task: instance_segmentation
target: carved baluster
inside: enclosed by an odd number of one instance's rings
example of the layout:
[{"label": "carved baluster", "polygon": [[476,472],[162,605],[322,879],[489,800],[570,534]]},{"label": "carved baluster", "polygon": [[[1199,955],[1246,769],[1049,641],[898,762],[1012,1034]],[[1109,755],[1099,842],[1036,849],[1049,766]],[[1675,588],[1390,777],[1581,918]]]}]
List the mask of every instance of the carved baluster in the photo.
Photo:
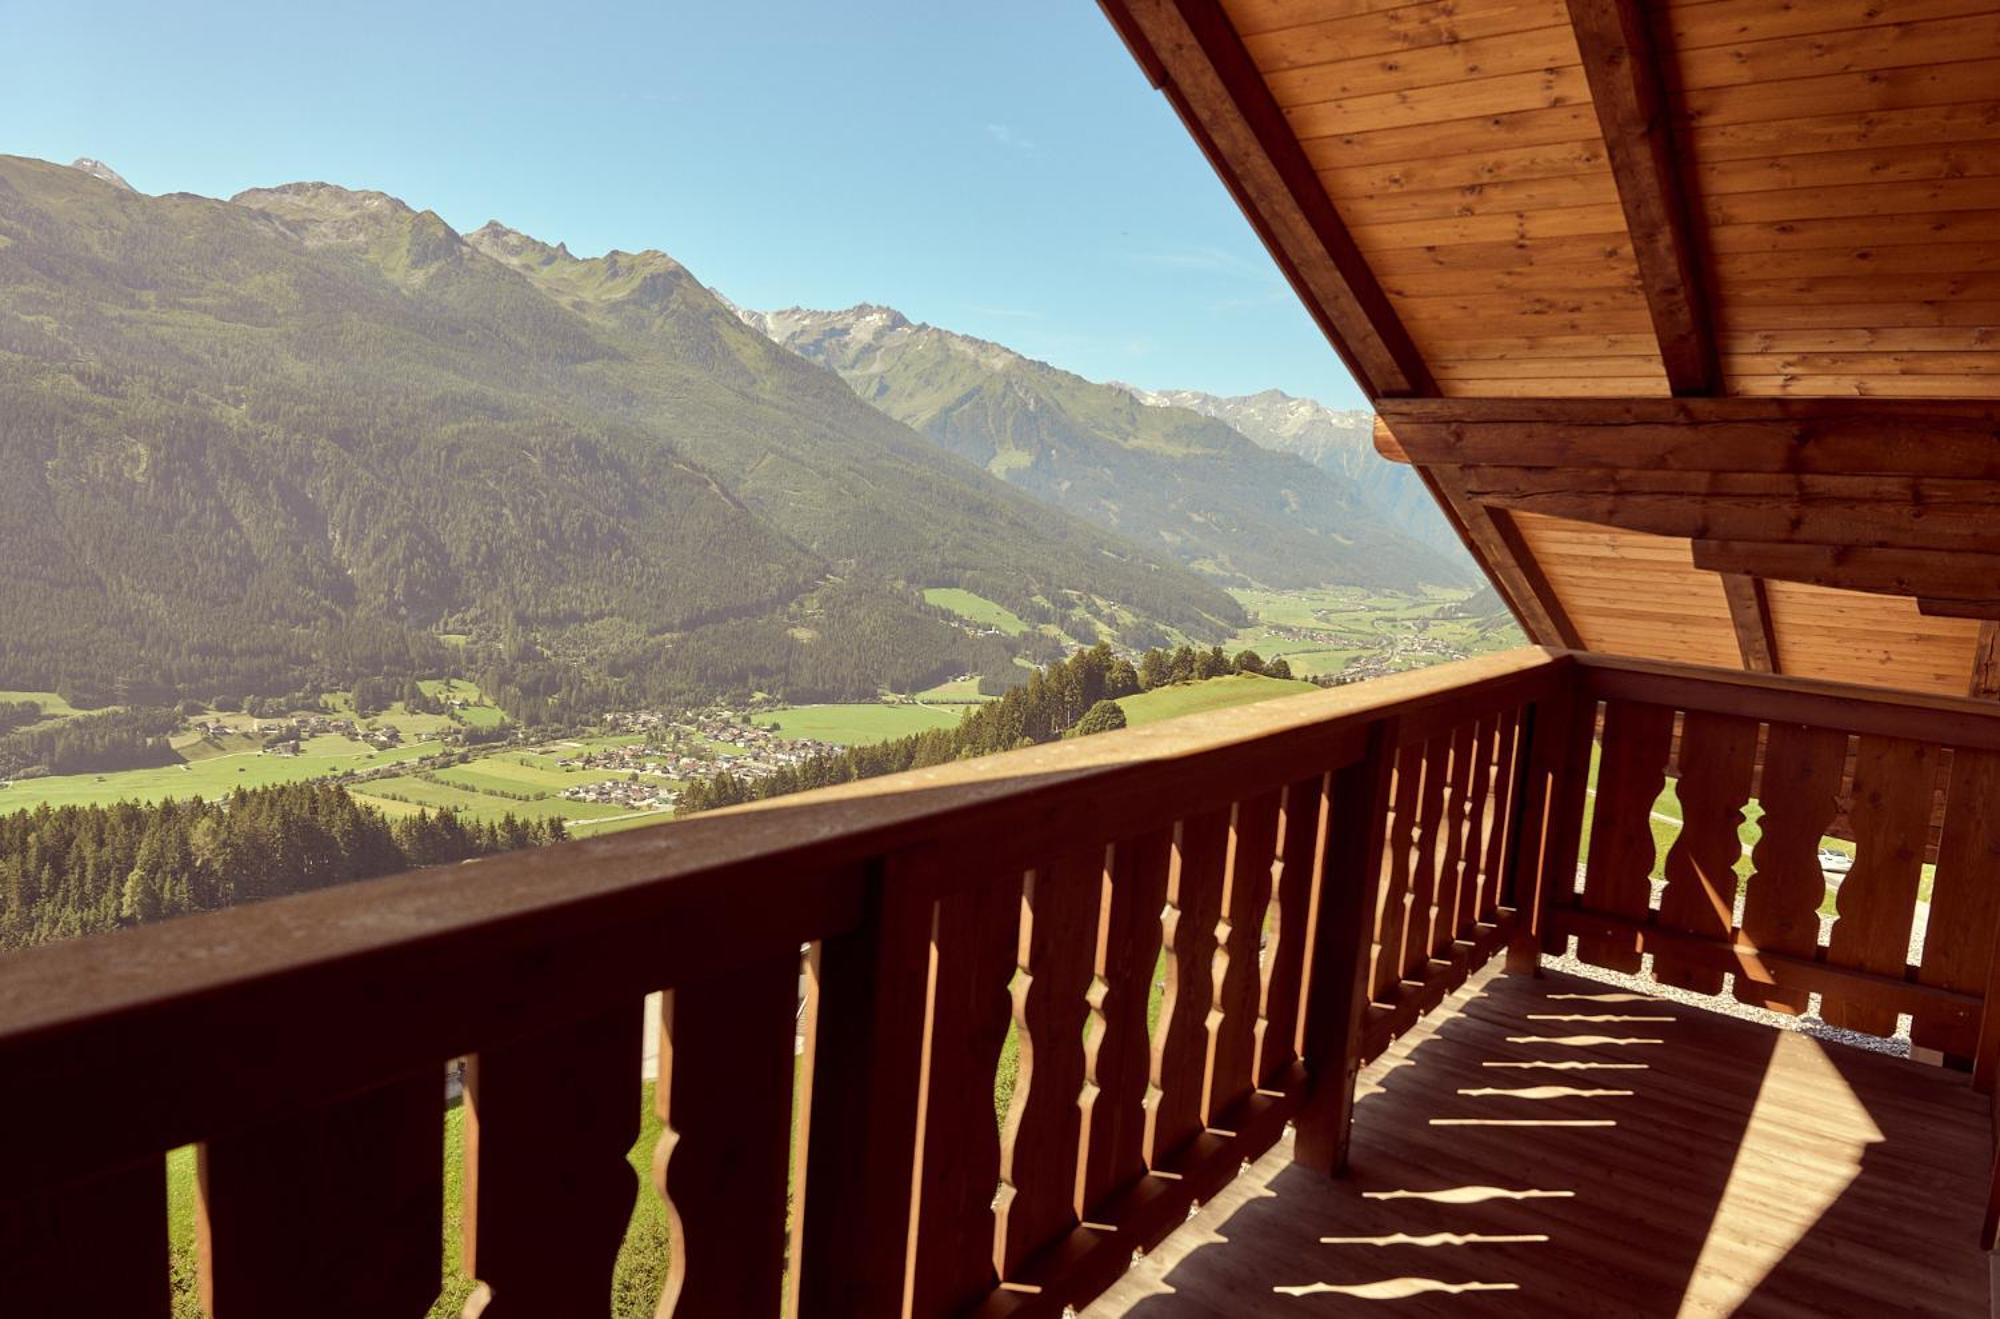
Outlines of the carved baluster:
[{"label": "carved baluster", "polygon": [[799,1072],[798,1173],[794,1197],[788,1309],[807,1319],[901,1313],[904,1297],[927,1010],[936,880],[943,868],[925,856],[897,854],[870,866],[862,918],[855,930],[821,940],[808,954],[806,1048]]},{"label": "carved baluster", "polygon": [[[1832,964],[1902,977],[1908,962],[1909,938],[1934,802],[1936,747],[1902,739],[1864,736],[1858,742],[1849,816],[1856,844],[1855,865],[1840,885],[1827,959]],[[1887,1035],[1895,1029],[1896,1013],[1860,1001],[1825,995],[1821,1013],[1829,1024],[1865,1033]]]},{"label": "carved baluster", "polygon": [[1017,872],[983,875],[976,883],[938,900],[935,910],[930,959],[930,1009],[924,1036],[919,1136],[920,1159],[913,1210],[921,1227],[914,1235],[908,1287],[908,1312],[917,1316],[955,1313],[985,1296],[996,1286],[994,1200],[1001,1159],[994,1103],[996,1068],[1012,1016],[1008,985],[1016,967],[1018,927],[1022,910],[1023,875]]},{"label": "carved baluster", "polygon": [[[1656,705],[1612,700],[1606,706],[1597,791],[1582,898],[1585,910],[1640,920],[1647,918],[1651,903],[1651,875],[1659,859],[1650,816],[1663,784],[1674,731],[1674,710]],[[1636,974],[1642,966],[1641,954],[1627,941],[1585,936],[1578,940],[1578,959],[1609,969]]]},{"label": "carved baluster", "polygon": [[1409,915],[1409,893],[1416,850],[1417,805],[1423,779],[1424,743],[1414,741],[1395,750],[1391,804],[1384,826],[1386,836],[1382,852],[1383,874],[1374,914],[1373,963],[1370,985],[1373,997],[1379,999],[1391,995],[1402,978],[1405,940]]},{"label": "carved baluster", "polygon": [[1476,886],[1477,843],[1468,838],[1469,822],[1473,819],[1471,793],[1474,776],[1473,761],[1479,745],[1479,724],[1475,720],[1455,726],[1449,737],[1450,766],[1446,785],[1444,818],[1441,823],[1444,839],[1432,925],[1431,956],[1448,961],[1460,932],[1461,909],[1468,880]]},{"label": "carved baluster", "polygon": [[535,1037],[481,1051],[467,1066],[463,1243],[465,1270],[482,1284],[466,1308],[467,1319],[532,1319],[543,1314],[608,1312],[614,1264],[634,1205],[638,1182],[627,1158],[640,1129],[642,1001],[635,999],[603,1014]]},{"label": "carved baluster", "polygon": [[1233,808],[1226,856],[1222,916],[1217,926],[1212,978],[1217,991],[1210,1014],[1202,1112],[1206,1121],[1213,1126],[1218,1115],[1250,1091],[1254,1083],[1254,1055],[1260,982],[1259,957],[1265,911],[1269,905],[1281,793],[1276,790],[1239,803]]},{"label": "carved baluster", "polygon": [[[1678,798],[1684,823],[1665,860],[1666,885],[1660,903],[1659,925],[1717,940],[1729,940],[1735,927],[1736,864],[1743,853],[1739,830],[1751,792],[1759,729],[1756,721],[1692,710],[1684,717],[1680,748]],[[1667,948],[1655,954],[1652,975],[1661,983],[1710,995],[1722,991],[1723,972],[1691,962]]]},{"label": "carved baluster", "polygon": [[1176,828],[1163,931],[1166,950],[1166,990],[1152,1052],[1152,1075],[1148,1098],[1146,1156],[1149,1167],[1159,1169],[1203,1127],[1201,1108],[1208,1046],[1207,1016],[1213,999],[1212,973],[1216,925],[1220,911],[1230,812],[1225,808],[1186,818]]},{"label": "carved baluster", "polygon": [[1297,1033],[1305,951],[1310,938],[1309,905],[1326,839],[1321,805],[1326,779],[1324,775],[1292,783],[1284,791],[1279,828],[1279,852],[1273,868],[1273,897],[1263,969],[1256,1036],[1256,1079],[1262,1085],[1280,1074],[1297,1057]]},{"label": "carved baluster", "polygon": [[1081,1125],[1077,1201],[1086,1214],[1142,1177],[1146,1171],[1144,1138],[1150,1061],[1148,1008],[1162,941],[1162,918],[1173,848],[1173,830],[1167,827],[1115,844],[1101,894],[1093,981],[1088,994],[1093,1020],[1086,1052],[1086,1077],[1080,1101]]},{"label": "carved baluster", "polygon": [[[1836,812],[1849,742],[1847,733],[1792,724],[1770,725],[1758,793],[1761,807],[1760,837],[1753,850],[1753,870],[1745,890],[1742,932],[1757,948],[1804,957],[1816,955],[1820,929],[1818,910],[1826,896],[1826,881],[1818,860],[1819,845]],[[1806,991],[1766,985],[1737,976],[1733,993],[1738,1000],[1788,1015],[1803,1012],[1809,999]]]},{"label": "carved baluster", "polygon": [[1095,848],[1065,856],[1030,873],[1025,885],[1013,1002],[1020,1043],[1018,1077],[1002,1136],[1001,1187],[996,1204],[996,1265],[1002,1278],[1015,1276],[1027,1256],[1072,1228],[1078,1220],[1079,1101],[1085,1072],[1084,1031],[1109,849]]},{"label": "carved baluster", "polygon": [[1513,828],[1514,792],[1517,776],[1518,734],[1521,712],[1510,708],[1498,714],[1490,765],[1491,784],[1487,796],[1480,868],[1481,877],[1475,919],[1491,923],[1497,920],[1507,878],[1506,867],[1511,854],[1510,835]]},{"label": "carved baluster", "polygon": [[1451,763],[1451,737],[1446,734],[1430,738],[1424,745],[1416,824],[1416,849],[1411,868],[1411,879],[1402,969],[1402,979],[1423,979],[1432,954],[1432,934],[1438,898],[1439,867],[1444,847],[1443,830]]},{"label": "carved baluster", "polygon": [[[1968,993],[1985,994],[2000,906],[2000,808],[2000,753],[1959,749],[1953,752],[1946,815],[1939,849],[1919,982]],[[1913,1013],[1911,1043],[1962,1059],[1973,1057],[1980,1027],[1976,1014],[1950,1016],[1930,1007]]]},{"label": "carved baluster", "polygon": [[776,1315],[780,1307],[785,1250],[799,953],[795,944],[769,950],[734,972],[677,987],[666,995],[661,1022],[660,1073],[654,1104],[664,1127],[653,1161],[654,1188],[667,1200],[672,1254],[668,1282],[657,1313],[688,1319],[716,1316]]},{"label": "carved baluster", "polygon": [[429,1309],[441,1287],[444,1068],[440,1067],[337,1103],[217,1137],[199,1149],[197,1231],[203,1308],[216,1319],[279,1314],[291,1319],[351,1319],[359,1315],[417,1319]]}]

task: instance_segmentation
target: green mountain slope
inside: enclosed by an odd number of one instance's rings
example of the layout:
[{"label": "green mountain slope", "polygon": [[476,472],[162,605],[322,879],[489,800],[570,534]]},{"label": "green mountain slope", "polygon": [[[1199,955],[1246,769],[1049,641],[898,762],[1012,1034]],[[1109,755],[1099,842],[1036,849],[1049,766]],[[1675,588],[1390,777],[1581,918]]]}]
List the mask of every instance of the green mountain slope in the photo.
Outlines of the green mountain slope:
[{"label": "green mountain slope", "polygon": [[1056,507],[1078,514],[1224,582],[1287,587],[1358,585],[1399,588],[1469,581],[1470,564],[1402,534],[1375,513],[1346,479],[1254,443],[1224,422],[1186,409],[1147,406],[1121,386],[1095,383],[987,342],[912,322],[887,307],[861,306],[838,312],[744,312],[745,319],[808,359],[837,371],[861,397],[956,453]]},{"label": "green mountain slope", "polygon": [[214,199],[142,196],[75,169],[0,156],[0,513],[7,570],[0,573],[0,687],[128,680],[179,691],[280,690],[318,674],[387,671],[436,660],[438,632],[465,634],[537,694],[589,682],[770,683],[823,692],[942,669],[1005,666],[1007,657],[921,604],[917,587],[964,586],[1042,622],[1082,610],[1213,637],[1241,616],[1230,597],[1189,573],[1013,491],[863,404],[842,383],[756,335],[672,259],[650,252],[581,261],[494,225],[464,239],[437,217],[383,195],[308,183]]}]

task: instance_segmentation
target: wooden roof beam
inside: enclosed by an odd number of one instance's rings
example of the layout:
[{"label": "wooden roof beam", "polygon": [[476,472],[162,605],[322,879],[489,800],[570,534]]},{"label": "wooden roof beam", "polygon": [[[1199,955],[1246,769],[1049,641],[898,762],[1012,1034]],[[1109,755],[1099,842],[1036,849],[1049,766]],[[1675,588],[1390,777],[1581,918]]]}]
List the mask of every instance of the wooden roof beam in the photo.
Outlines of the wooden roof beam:
[{"label": "wooden roof beam", "polygon": [[1569,12],[1597,112],[1670,389],[1677,396],[1716,394],[1723,379],[1698,264],[1695,218],[1679,178],[1671,137],[1666,77],[1641,0],[1568,0]]},{"label": "wooden roof beam", "polygon": [[1101,6],[1150,80],[1166,95],[1312,315],[1369,398],[1436,393],[1430,372],[1339,216],[1297,138],[1226,14],[1215,0],[1100,0]]},{"label": "wooden roof beam", "polygon": [[1766,593],[1762,579],[1752,575],[1739,573],[1723,573],[1721,579],[1744,668],[1753,673],[1779,673],[1777,646]]},{"label": "wooden roof beam", "polygon": [[1381,399],[1377,408],[1393,437],[1394,453],[1377,433],[1377,450],[1421,464],[1503,465],[1512,467],[2000,479],[2000,401],[1835,398],[1429,399]]},{"label": "wooden roof beam", "polygon": [[2000,622],[1988,621],[1981,627],[1976,648],[1972,674],[1969,686],[1969,695],[1978,698],[2000,698]]},{"label": "wooden roof beam", "polygon": [[1983,600],[2000,594],[2000,554],[1860,546],[1695,539],[1692,558],[1697,568],[1723,573],[1737,573],[1830,588],[1943,600]]}]

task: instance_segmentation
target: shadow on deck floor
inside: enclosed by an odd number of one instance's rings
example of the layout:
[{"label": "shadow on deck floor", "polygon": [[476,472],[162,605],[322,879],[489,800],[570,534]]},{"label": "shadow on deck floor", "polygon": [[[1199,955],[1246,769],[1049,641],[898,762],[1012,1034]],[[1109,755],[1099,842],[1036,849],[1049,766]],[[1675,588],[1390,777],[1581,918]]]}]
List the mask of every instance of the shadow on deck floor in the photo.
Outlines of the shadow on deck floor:
[{"label": "shadow on deck floor", "polygon": [[1988,1257],[1976,1244],[1992,1154],[1987,1103],[1960,1074],[1875,1055],[1554,974],[1541,978],[1495,976],[1468,986],[1364,1073],[1349,1178],[1332,1182],[1291,1165],[1284,1140],[1085,1312],[1086,1319],[1322,1314],[1608,1316],[1971,1316],[1988,1314]]}]

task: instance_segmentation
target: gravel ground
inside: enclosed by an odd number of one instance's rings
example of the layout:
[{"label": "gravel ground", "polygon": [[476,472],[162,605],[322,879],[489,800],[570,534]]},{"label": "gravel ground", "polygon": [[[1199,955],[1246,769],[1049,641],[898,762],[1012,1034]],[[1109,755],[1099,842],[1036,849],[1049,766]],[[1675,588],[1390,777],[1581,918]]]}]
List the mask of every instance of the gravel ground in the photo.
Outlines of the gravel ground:
[{"label": "gravel ground", "polygon": [[[1825,1041],[1841,1043],[1887,1055],[1907,1057],[1910,1053],[1909,1016],[1899,1016],[1895,1035],[1888,1038],[1858,1033],[1828,1025],[1820,1015],[1820,994],[1810,995],[1806,1013],[1795,1016],[1770,1011],[1740,1002],[1733,997],[1733,976],[1726,977],[1722,994],[1715,996],[1690,992],[1650,980],[1652,956],[1646,955],[1640,976],[1629,975],[1586,964],[1567,954],[1557,957],[1544,955],[1543,965],[1562,972],[1636,992],[1807,1035]],[[1915,909],[1909,954],[1911,963],[1918,962],[1930,911],[1928,903],[1919,903]],[[1826,943],[1833,923],[1833,917],[1820,916],[1820,943]],[[1657,910],[1664,882],[1653,883],[1652,907]],[[1740,926],[1743,900],[1739,893],[1735,918]]]}]

